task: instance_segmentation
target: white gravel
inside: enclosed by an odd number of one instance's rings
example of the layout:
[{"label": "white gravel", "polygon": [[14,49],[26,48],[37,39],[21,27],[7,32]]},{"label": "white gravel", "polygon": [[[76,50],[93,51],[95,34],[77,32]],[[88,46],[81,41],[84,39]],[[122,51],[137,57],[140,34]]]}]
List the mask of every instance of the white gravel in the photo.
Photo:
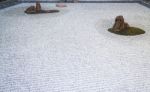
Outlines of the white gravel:
[{"label": "white gravel", "polygon": [[[147,8],[139,4],[133,3],[94,3],[90,4],[90,3],[67,4],[68,7],[64,8],[56,8],[54,4],[47,3],[41,5],[46,9],[59,9],[61,13],[49,14],[28,15],[23,12],[27,7],[32,4],[21,4],[1,10],[0,11],[0,92],[150,92],[150,9]],[[147,33],[142,35],[136,36],[122,36],[110,33],[106,30],[113,26],[114,18],[118,15],[123,15],[125,19],[131,26],[135,26],[144,29]]]}]

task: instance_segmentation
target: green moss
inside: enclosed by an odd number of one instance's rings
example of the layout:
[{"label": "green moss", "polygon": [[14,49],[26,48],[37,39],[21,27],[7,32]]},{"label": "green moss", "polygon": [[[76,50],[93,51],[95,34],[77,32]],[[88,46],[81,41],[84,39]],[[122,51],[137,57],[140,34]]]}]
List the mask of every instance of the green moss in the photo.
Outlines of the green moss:
[{"label": "green moss", "polygon": [[145,31],[139,28],[134,27],[130,27],[125,30],[120,31],[118,32],[119,31],[116,32],[111,29],[113,28],[109,28],[108,31],[116,34],[130,36],[144,34],[145,32]]}]

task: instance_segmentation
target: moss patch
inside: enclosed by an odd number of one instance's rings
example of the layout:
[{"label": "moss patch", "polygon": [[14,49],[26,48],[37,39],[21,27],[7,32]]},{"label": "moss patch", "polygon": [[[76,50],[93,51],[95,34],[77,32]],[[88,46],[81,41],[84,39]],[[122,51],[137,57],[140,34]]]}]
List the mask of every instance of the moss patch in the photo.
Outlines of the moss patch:
[{"label": "moss patch", "polygon": [[145,31],[139,28],[133,27],[129,27],[128,29],[117,32],[113,31],[112,28],[109,28],[108,30],[109,32],[121,35],[131,36],[136,35],[144,34],[145,32]]}]

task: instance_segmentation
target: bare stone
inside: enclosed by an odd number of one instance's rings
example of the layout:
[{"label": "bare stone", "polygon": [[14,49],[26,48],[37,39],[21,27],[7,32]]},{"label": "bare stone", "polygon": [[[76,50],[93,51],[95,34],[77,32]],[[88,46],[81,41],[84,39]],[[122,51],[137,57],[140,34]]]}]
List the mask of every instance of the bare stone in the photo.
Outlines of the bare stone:
[{"label": "bare stone", "polygon": [[113,26],[112,30],[115,31],[121,31],[125,30],[129,27],[128,23],[124,22],[124,20],[123,16],[117,16],[115,20],[115,24]]},{"label": "bare stone", "polygon": [[25,10],[25,13],[29,14],[33,14],[44,13],[52,13],[59,12],[59,10],[42,10],[41,6],[39,2],[36,2],[36,6],[31,6]]},{"label": "bare stone", "polygon": [[36,2],[36,12],[40,12],[41,10],[41,6],[39,2]]},{"label": "bare stone", "polygon": [[35,6],[30,6],[30,7],[26,9],[25,13],[28,13],[26,14],[31,13],[35,13],[36,10]]}]

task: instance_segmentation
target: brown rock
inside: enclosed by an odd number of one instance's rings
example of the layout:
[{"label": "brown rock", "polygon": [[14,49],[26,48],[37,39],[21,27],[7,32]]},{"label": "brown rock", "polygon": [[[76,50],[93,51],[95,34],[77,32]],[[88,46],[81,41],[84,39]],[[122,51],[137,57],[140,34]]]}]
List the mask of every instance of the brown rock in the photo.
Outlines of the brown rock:
[{"label": "brown rock", "polygon": [[115,24],[113,26],[112,30],[115,31],[121,31],[127,29],[129,27],[128,23],[124,22],[124,20],[123,16],[117,16],[115,20]]},{"label": "brown rock", "polygon": [[36,6],[31,6],[25,10],[25,13],[29,14],[33,14],[44,13],[52,13],[59,12],[59,10],[43,10],[42,11],[41,6],[39,2],[36,2]]},{"label": "brown rock", "polygon": [[25,10],[25,13],[35,13],[36,9],[35,6],[31,6]]},{"label": "brown rock", "polygon": [[36,2],[36,12],[40,12],[41,10],[41,6],[39,2]]}]

